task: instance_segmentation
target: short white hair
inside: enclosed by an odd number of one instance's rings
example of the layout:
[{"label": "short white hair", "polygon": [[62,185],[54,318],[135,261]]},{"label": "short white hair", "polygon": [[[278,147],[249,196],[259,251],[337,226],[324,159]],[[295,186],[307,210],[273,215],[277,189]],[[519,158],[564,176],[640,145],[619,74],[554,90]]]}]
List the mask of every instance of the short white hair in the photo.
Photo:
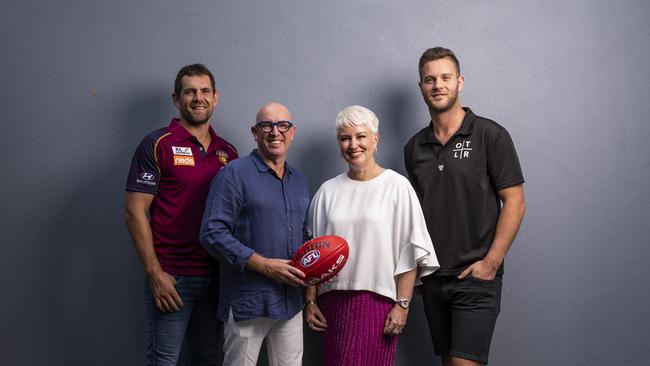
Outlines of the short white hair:
[{"label": "short white hair", "polygon": [[365,126],[369,127],[374,134],[378,132],[379,121],[374,112],[367,108],[359,105],[345,107],[341,112],[338,113],[336,120],[336,130],[338,131],[344,128],[352,127]]}]

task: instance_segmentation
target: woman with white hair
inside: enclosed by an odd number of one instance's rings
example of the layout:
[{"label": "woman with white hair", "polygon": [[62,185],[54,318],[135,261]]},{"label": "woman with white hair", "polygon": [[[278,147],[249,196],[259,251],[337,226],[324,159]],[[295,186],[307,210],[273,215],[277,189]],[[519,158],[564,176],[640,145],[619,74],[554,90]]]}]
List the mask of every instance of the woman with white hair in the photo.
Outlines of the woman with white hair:
[{"label": "woman with white hair", "polygon": [[363,106],[349,106],[339,113],[336,120],[337,139],[342,157],[348,165],[348,171],[325,182],[316,193],[310,205],[309,222],[314,236],[339,235],[349,242],[349,258],[343,269],[329,283],[307,287],[305,313],[310,329],[323,332],[324,365],[393,365],[398,336],[405,326],[414,285],[419,278],[435,271],[439,266],[418,199],[408,180],[392,170],[381,167],[375,160],[379,138],[377,117],[373,112]]}]

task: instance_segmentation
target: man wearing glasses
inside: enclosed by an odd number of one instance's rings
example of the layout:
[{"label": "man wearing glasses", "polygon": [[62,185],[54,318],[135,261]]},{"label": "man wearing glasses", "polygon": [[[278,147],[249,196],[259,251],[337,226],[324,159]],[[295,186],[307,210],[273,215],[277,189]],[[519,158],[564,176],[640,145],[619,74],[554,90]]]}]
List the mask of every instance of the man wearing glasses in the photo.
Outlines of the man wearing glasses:
[{"label": "man wearing glasses", "polygon": [[308,181],[298,170],[286,163],[287,152],[296,132],[289,109],[279,103],[268,103],[259,110],[255,125],[250,129],[258,147],[247,156],[234,161],[223,169],[211,184],[201,228],[201,241],[205,249],[220,260],[220,296],[218,316],[224,323],[224,365],[256,365],[259,352],[265,337],[270,365],[301,365],[303,349],[302,320],[302,289],[304,273],[288,263],[307,236],[305,219],[309,203]]}]

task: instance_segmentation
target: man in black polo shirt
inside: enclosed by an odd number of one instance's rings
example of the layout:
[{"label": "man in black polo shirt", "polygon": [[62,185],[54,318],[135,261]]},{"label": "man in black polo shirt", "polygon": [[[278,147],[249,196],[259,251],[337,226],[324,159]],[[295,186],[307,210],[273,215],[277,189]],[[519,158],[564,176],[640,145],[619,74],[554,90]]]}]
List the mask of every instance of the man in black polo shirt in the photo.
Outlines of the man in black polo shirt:
[{"label": "man in black polo shirt", "polygon": [[421,92],[430,112],[431,123],[411,138],[404,148],[406,170],[409,178],[420,199],[430,235],[433,241],[441,266],[437,272],[423,279],[422,295],[436,354],[441,355],[444,366],[476,365],[487,364],[490,344],[496,319],[500,309],[501,285],[504,258],[519,228],[525,209],[522,173],[515,149],[508,132],[495,122],[475,115],[470,109],[461,107],[459,95],[464,83],[457,58],[451,50],[438,47],[426,50],[420,58],[419,67]]}]

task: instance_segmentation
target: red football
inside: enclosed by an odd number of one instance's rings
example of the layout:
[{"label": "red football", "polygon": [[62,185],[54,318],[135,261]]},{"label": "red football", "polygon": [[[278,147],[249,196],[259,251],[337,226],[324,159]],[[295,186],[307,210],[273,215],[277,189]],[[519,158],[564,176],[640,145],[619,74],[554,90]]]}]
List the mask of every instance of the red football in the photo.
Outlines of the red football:
[{"label": "red football", "polygon": [[304,272],[305,276],[304,282],[308,285],[317,285],[329,280],[341,270],[348,259],[349,249],[347,241],[341,237],[333,235],[328,235],[315,238],[303,244],[298,250],[294,256],[292,261],[292,265]]}]

